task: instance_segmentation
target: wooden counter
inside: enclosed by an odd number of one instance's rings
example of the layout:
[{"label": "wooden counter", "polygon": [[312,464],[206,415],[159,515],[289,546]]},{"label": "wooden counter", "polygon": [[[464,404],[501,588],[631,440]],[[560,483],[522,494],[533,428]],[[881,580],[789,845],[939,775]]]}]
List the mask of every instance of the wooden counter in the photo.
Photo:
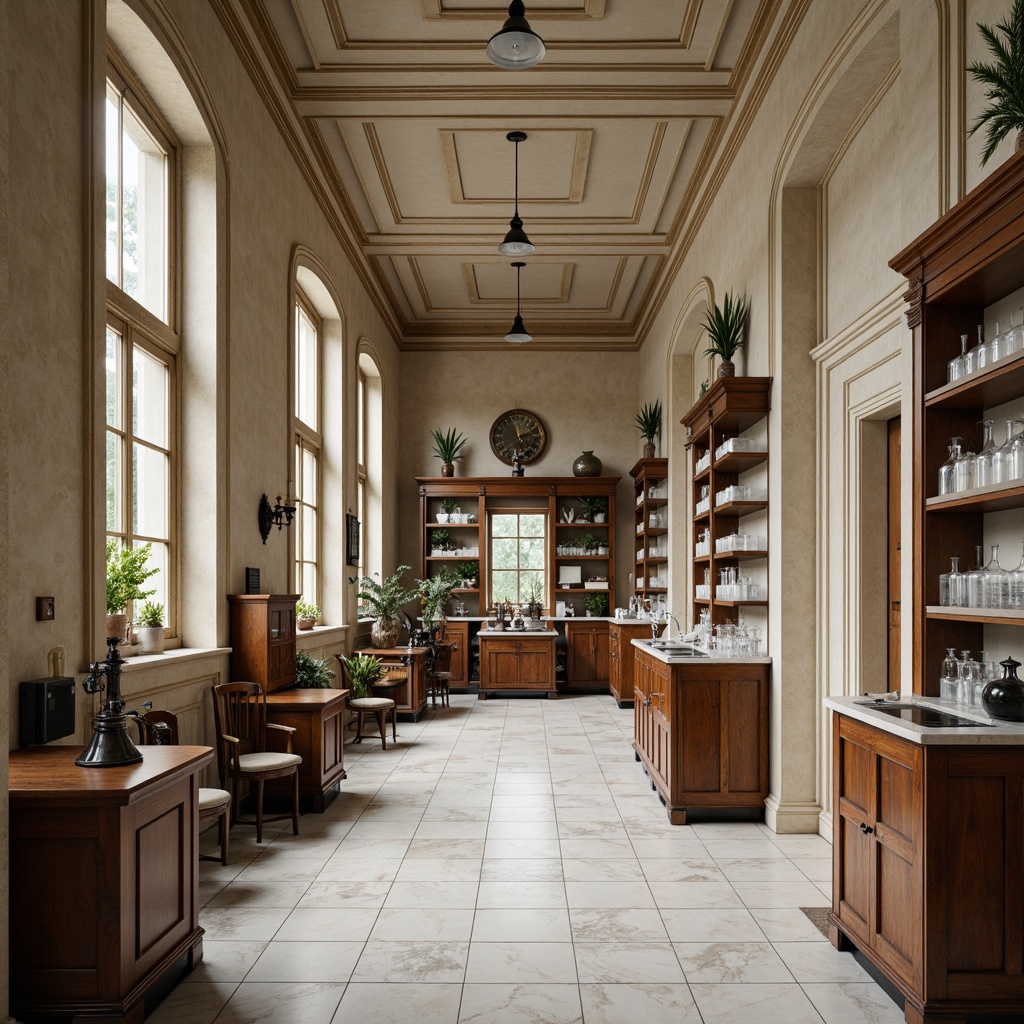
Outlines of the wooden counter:
[{"label": "wooden counter", "polygon": [[554,630],[510,631],[480,630],[478,634],[480,657],[480,679],[478,699],[486,699],[488,695],[500,692],[546,692],[550,699],[557,699],[555,675],[555,647],[557,636]]},{"label": "wooden counter", "polygon": [[10,755],[10,982],[12,1015],[29,1017],[41,1014],[135,1024],[143,1020],[145,992],[171,969],[191,968],[202,959],[202,931],[198,923],[198,773],[214,758],[212,748],[192,746],[146,746],[142,763],[123,767],[81,768],[73,764],[83,747],[51,746],[12,751]]},{"label": "wooden counter", "polygon": [[375,656],[386,664],[408,667],[409,671],[407,680],[398,686],[388,688],[388,696],[396,700],[396,708],[398,719],[405,721],[417,721],[426,712],[426,664],[430,649],[426,647],[400,647],[384,649],[370,647],[361,649],[355,653]]},{"label": "wooden counter", "polygon": [[[267,720],[271,722],[296,728],[296,732],[292,739],[292,751],[303,758],[298,770],[300,802],[303,808],[322,813],[337,794],[340,781],[346,777],[343,760],[345,709],[349,689],[320,688],[298,688],[267,694]],[[291,794],[291,779],[267,782],[267,792]]]}]

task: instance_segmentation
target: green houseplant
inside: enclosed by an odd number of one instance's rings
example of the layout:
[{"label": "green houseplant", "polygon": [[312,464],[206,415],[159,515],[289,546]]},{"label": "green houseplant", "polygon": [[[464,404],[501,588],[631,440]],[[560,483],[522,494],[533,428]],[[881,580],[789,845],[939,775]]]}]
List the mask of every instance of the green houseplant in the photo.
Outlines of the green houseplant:
[{"label": "green houseplant", "polygon": [[300,688],[331,688],[334,678],[334,673],[325,660],[314,658],[304,652],[296,652],[295,661],[295,687]]},{"label": "green houseplant", "polygon": [[454,462],[461,458],[461,452],[468,440],[452,426],[446,433],[442,433],[440,429],[433,429],[432,434],[434,442],[434,455],[442,461],[442,477],[450,477],[454,475]]},{"label": "green houseplant", "polygon": [[989,102],[967,133],[972,136],[982,127],[986,127],[986,144],[982,157],[982,167],[991,158],[1001,141],[1012,132],[1017,133],[1015,150],[1020,150],[1024,144],[1024,37],[1024,0],[1015,0],[1008,19],[993,27],[979,23],[977,25],[992,58],[992,63],[975,62],[967,69],[974,79],[985,87],[985,96]]},{"label": "green houseplant", "polygon": [[308,630],[313,628],[321,613],[321,609],[317,604],[306,602],[301,600],[296,603],[296,612],[297,628],[300,630]]},{"label": "green houseplant", "polygon": [[437,522],[448,522],[452,514],[459,508],[458,499],[451,497],[446,497],[441,499],[441,511],[437,517]]},{"label": "green houseplant", "polygon": [[142,653],[147,654],[164,653],[164,608],[162,604],[146,601],[138,612],[135,621],[135,630]]},{"label": "green houseplant", "polygon": [[465,561],[460,563],[456,567],[456,574],[461,580],[465,588],[470,589],[475,588],[477,584],[479,572],[478,563],[473,561]]},{"label": "green houseplant", "polygon": [[424,580],[419,580],[419,593],[422,603],[422,616],[424,628],[429,629],[437,628],[437,639],[443,642],[446,628],[446,607],[453,591],[460,581],[458,577],[444,567],[440,572]]},{"label": "green houseplant", "polygon": [[371,644],[377,648],[392,648],[397,641],[399,626],[399,614],[403,607],[417,595],[417,591],[406,589],[402,584],[402,575],[411,568],[401,564],[385,581],[380,581],[377,573],[359,578],[350,578],[350,582],[358,584],[357,596],[363,608],[374,616],[374,622],[371,628]]},{"label": "green houseplant", "polygon": [[346,663],[346,674],[353,697],[357,699],[365,698],[369,692],[369,688],[386,674],[387,669],[378,657],[371,655],[364,655],[360,654],[348,659]]},{"label": "green houseplant", "polygon": [[135,548],[124,548],[113,538],[108,538],[106,544],[106,634],[107,638],[116,636],[124,640],[127,630],[127,608],[130,603],[143,600],[155,594],[155,589],[143,590],[142,585],[160,570],[156,567],[148,568],[147,564],[151,551],[151,543]]},{"label": "green houseplant", "polygon": [[[583,512],[587,522],[600,523],[605,521],[608,507],[608,502],[606,497],[602,496],[594,496],[592,497],[582,496],[577,499],[583,507]],[[584,521],[581,517],[580,521]]]},{"label": "green houseplant", "polygon": [[597,592],[586,595],[585,604],[588,614],[592,616],[602,616],[606,614],[608,605],[608,595],[603,592]]},{"label": "green houseplant", "polygon": [[704,354],[709,357],[718,357],[721,361],[717,373],[718,378],[735,376],[734,355],[743,345],[749,311],[749,304],[746,298],[738,298],[727,292],[724,297],[722,306],[714,305],[705,312],[704,326],[708,334],[710,343]]},{"label": "green houseplant", "polygon": [[452,543],[448,530],[435,529],[431,531],[430,537],[431,551],[448,551]]},{"label": "green houseplant", "polygon": [[644,403],[641,410],[633,417],[641,435],[645,440],[642,458],[652,458],[656,455],[654,441],[661,429],[662,423],[662,408],[660,399],[652,403]]}]

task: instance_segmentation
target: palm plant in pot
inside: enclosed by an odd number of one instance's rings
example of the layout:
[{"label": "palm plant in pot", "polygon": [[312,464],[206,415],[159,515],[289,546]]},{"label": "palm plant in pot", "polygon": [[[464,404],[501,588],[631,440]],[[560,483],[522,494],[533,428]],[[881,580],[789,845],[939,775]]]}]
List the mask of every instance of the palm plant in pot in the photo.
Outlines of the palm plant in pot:
[{"label": "palm plant in pot", "polygon": [[380,659],[373,655],[366,655],[360,654],[348,659],[345,664],[345,673],[353,697],[357,699],[365,698],[368,694],[372,685],[384,677],[387,671],[385,666]]},{"label": "palm plant in pot", "polygon": [[442,477],[448,477],[454,476],[454,463],[462,457],[461,452],[468,440],[452,426],[443,434],[440,429],[433,429],[432,434],[434,442],[434,455],[442,461]]},{"label": "palm plant in pot", "polygon": [[746,298],[737,298],[727,291],[721,307],[716,304],[705,312],[704,326],[708,334],[710,343],[704,354],[710,357],[718,357],[721,361],[717,373],[718,378],[735,376],[734,355],[743,345],[749,311],[749,304]]},{"label": "palm plant in pot", "polygon": [[128,619],[127,613],[128,605],[136,601],[142,601],[156,593],[155,589],[143,590],[141,585],[159,571],[158,567],[148,568],[147,564],[151,551],[151,543],[135,548],[122,548],[114,538],[108,538],[106,544],[106,638],[119,637],[123,643],[126,636]]},{"label": "palm plant in pot", "polygon": [[143,654],[156,654],[163,653],[165,645],[164,624],[164,604],[145,601],[137,615],[135,622],[135,629],[140,649]]},{"label": "palm plant in pot", "polygon": [[977,27],[992,58],[992,63],[975,62],[967,68],[975,81],[985,86],[985,95],[989,103],[970,128],[968,134],[972,135],[983,127],[986,127],[986,144],[982,157],[982,167],[990,159],[1002,140],[1012,132],[1016,132],[1015,151],[1024,148],[1024,0],[1015,0],[1008,19],[994,27],[979,23]]},{"label": "palm plant in pot", "polygon": [[655,458],[655,447],[654,440],[661,430],[662,420],[662,408],[660,399],[652,403],[644,403],[641,410],[633,417],[641,435],[645,440],[642,457],[646,459]]},{"label": "palm plant in pot", "polygon": [[382,583],[377,573],[357,579],[350,577],[350,583],[357,583],[359,589],[357,595],[363,609],[375,617],[371,629],[371,642],[374,647],[381,649],[393,647],[397,641],[400,622],[399,616],[403,607],[417,595],[417,591],[406,589],[402,584],[402,575],[411,568],[402,564]]}]

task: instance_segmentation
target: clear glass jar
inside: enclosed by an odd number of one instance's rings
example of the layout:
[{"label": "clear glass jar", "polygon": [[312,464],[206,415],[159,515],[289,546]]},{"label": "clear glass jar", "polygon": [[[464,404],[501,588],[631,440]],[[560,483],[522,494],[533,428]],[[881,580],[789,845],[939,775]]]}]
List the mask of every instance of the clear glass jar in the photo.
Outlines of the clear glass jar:
[{"label": "clear glass jar", "polygon": [[1003,358],[1007,358],[1024,349],[1024,306],[1020,306],[1022,315],[1020,324],[1013,326],[1012,319],[1012,315],[1010,321],[1011,325],[1005,334],[1003,340],[1003,350],[1002,354]]},{"label": "clear glass jar", "polygon": [[957,493],[971,490],[975,485],[975,472],[976,456],[973,451],[969,450],[960,455],[954,466],[954,488]]},{"label": "clear glass jar", "polygon": [[1021,561],[1016,567],[1008,572],[1006,594],[1007,592],[1006,607],[1015,610],[1024,610],[1024,552],[1022,552]]},{"label": "clear glass jar", "polygon": [[966,358],[968,338],[968,334],[963,334],[960,339],[961,343],[961,353],[949,361],[947,365],[947,381],[952,382],[960,379],[966,375]]},{"label": "clear glass jar", "polygon": [[959,572],[958,567],[959,558],[954,555],[951,559],[951,572],[940,574],[940,597],[939,602],[940,606],[962,606],[963,602],[964,574]]},{"label": "clear glass jar", "polygon": [[993,429],[994,420],[988,419],[983,422],[984,433],[982,446],[975,460],[974,479],[974,486],[979,487],[987,486],[997,482],[993,477],[994,473],[994,465],[999,449],[994,440]]},{"label": "clear glass jar", "polygon": [[[1004,482],[1009,483],[1024,478],[1024,432],[1017,432],[1004,448],[1006,452],[1004,468]],[[1024,423],[1023,419],[1016,419],[1013,423]]]},{"label": "clear glass jar", "polygon": [[955,472],[956,464],[961,454],[959,442],[960,437],[952,437],[949,449],[949,456],[939,469],[938,494],[943,495],[955,493]]},{"label": "clear glass jar", "polygon": [[987,350],[984,339],[984,324],[979,324],[977,328],[977,342],[975,346],[969,350],[965,358],[966,374],[976,373],[985,367],[987,358]]},{"label": "clear glass jar", "polygon": [[984,579],[985,571],[981,545],[976,545],[976,563],[966,575],[967,607],[978,608],[984,607]]},{"label": "clear glass jar", "polygon": [[995,332],[993,336],[986,344],[986,354],[985,361],[987,366],[991,366],[994,362],[1005,357],[1005,337],[1000,331],[1000,326],[998,320],[995,325]]},{"label": "clear glass jar", "polygon": [[946,657],[943,662],[942,675],[940,682],[940,698],[948,700],[955,700],[958,675],[958,665],[955,648],[948,648]]},{"label": "clear glass jar", "polygon": [[998,544],[992,544],[991,549],[991,558],[984,570],[983,595],[984,603],[982,607],[993,609],[999,609],[1005,607],[1006,572],[998,562]]}]

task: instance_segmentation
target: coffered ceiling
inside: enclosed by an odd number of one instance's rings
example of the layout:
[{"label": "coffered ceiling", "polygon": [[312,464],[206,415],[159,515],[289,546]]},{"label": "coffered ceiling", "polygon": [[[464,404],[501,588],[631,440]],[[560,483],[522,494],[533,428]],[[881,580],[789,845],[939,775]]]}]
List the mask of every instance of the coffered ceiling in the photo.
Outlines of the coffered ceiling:
[{"label": "coffered ceiling", "polygon": [[484,57],[485,42],[503,23],[508,7],[492,0],[220,0],[221,15],[285,133],[345,241],[374,299],[403,348],[501,346],[515,311],[516,280],[508,258],[496,253],[513,211],[515,147],[505,137],[513,129],[528,133],[519,150],[519,210],[535,249],[521,275],[523,317],[537,344],[558,347],[637,347],[677,261],[761,95],[751,84],[769,72],[801,3],[782,0],[531,0],[526,17],[548,46],[545,60],[530,70],[497,69]]}]

